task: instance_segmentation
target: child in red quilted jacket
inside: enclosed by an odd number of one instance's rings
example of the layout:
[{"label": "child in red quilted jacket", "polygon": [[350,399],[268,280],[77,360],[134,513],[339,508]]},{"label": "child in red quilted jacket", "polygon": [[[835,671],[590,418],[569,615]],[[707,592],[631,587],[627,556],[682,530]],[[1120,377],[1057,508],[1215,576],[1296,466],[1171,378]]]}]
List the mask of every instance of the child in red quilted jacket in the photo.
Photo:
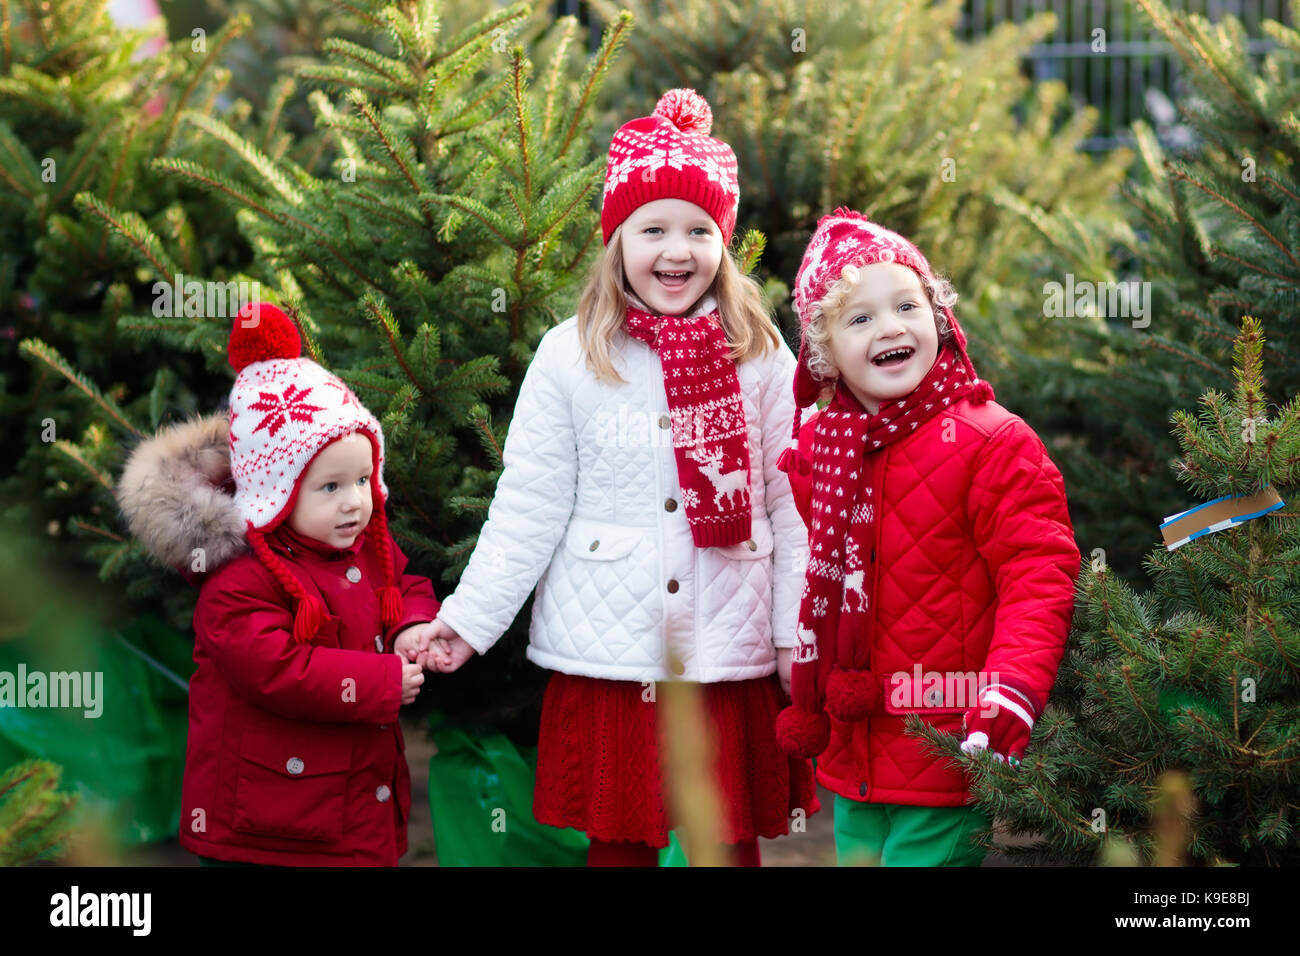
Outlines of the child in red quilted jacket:
[{"label": "child in red quilted jacket", "polygon": [[956,296],[911,242],[851,210],[839,209],[820,221],[797,274],[794,301],[803,333],[794,393],[801,409],[829,392],[829,405],[801,427],[796,412],[795,443],[782,460],[811,536],[792,673],[793,704],[777,720],[779,742],[792,755],[818,755],[818,780],[836,793],[834,827],[839,860],[897,865],[979,865],[991,820],[969,801],[969,778],[903,730],[906,714],[915,713],[940,730],[961,735],[966,754],[986,748],[1016,765],[1051,689],[1067,640],[1079,563],[1062,478],[1030,426],[994,401],[992,387],[979,379],[965,351],[966,339],[951,308]]}]

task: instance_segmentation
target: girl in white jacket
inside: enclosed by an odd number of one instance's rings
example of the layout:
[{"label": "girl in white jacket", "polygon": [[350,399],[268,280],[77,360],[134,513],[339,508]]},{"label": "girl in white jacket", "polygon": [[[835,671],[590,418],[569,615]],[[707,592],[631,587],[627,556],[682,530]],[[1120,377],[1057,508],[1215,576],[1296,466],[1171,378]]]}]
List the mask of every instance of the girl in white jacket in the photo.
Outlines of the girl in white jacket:
[{"label": "girl in white jacket", "polygon": [[605,249],[579,301],[578,314],[544,335],[525,377],[503,452],[504,469],[478,543],[455,593],[444,601],[430,636],[428,663],[444,673],[492,647],[537,585],[527,657],[555,672],[545,692],[533,813],[544,824],[581,829],[591,837],[588,865],[652,865],[668,838],[653,681],[700,682],[716,760],[716,784],[726,811],[725,839],[737,864],[759,865],[757,838],[784,835],[791,814],[818,810],[809,762],[783,756],[774,738],[774,719],[784,704],[807,539],[778,457],[789,441],[795,361],[763,306],[756,284],[740,273],[728,249],[738,209],[737,160],[728,145],[708,136],[713,118],[705,100],[691,90],[673,90],[663,96],[652,115],[623,125],[611,142],[602,213]]}]

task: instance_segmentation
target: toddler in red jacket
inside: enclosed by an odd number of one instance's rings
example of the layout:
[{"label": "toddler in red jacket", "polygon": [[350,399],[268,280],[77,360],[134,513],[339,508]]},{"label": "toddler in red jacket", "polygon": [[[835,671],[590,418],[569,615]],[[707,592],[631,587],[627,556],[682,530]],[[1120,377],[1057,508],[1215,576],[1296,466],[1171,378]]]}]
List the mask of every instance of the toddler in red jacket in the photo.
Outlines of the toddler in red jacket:
[{"label": "toddler in red jacket", "polygon": [[133,532],[155,555],[202,587],[194,616],[196,669],[190,681],[187,755],[182,792],[180,842],[204,863],[292,865],[394,865],[406,849],[411,786],[397,710],[417,697],[425,670],[416,645],[440,607],[428,578],[405,573],[406,560],[389,533],[385,516],[384,443],[379,423],[339,378],[305,357],[294,323],[276,306],[254,303],[240,312],[229,340],[229,362],[237,373],[228,414],[175,425],[135,449],[119,487],[119,500]]},{"label": "toddler in red jacket", "polygon": [[796,413],[795,440],[782,460],[809,531],[809,552],[792,668],[792,704],[777,720],[778,739],[791,754],[818,756],[818,780],[836,793],[834,827],[839,861],[891,865],[979,865],[991,820],[970,802],[969,777],[903,730],[908,713],[961,738],[966,754],[986,749],[1016,764],[1050,692],[1069,632],[1079,562],[1062,479],[1037,434],[1021,419],[996,403],[990,384],[979,379],[966,352],[966,339],[951,308],[957,296],[910,241],[843,207],[820,221],[797,274],[794,302],[803,332],[794,392],[800,409],[829,395],[829,404],[801,427]]}]

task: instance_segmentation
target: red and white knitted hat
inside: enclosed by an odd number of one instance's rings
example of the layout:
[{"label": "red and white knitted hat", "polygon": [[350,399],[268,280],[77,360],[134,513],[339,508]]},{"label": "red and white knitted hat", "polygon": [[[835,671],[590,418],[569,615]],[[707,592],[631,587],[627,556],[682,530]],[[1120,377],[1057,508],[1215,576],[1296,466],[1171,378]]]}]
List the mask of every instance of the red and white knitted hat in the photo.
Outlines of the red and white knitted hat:
[{"label": "red and white knitted hat", "polygon": [[370,536],[384,569],[385,583],[379,590],[385,624],[400,620],[401,600],[395,579],[384,508],[388,493],[383,481],[384,446],[381,425],[340,378],[301,354],[301,339],[293,322],[278,306],[252,302],[240,310],[229,339],[228,361],[237,374],[230,396],[229,444],[231,473],[236,487],[234,502],[246,524],[248,541],[261,561],[299,602],[294,631],[296,640],[308,640],[315,632],[323,611],[268,548],[264,538],[292,514],[301,479],[317,455],[332,442],[356,431],[364,434],[371,442],[373,470],[371,484],[373,532]]},{"label": "red and white knitted hat", "polygon": [[703,208],[720,227],[724,245],[729,244],[735,225],[739,200],[738,171],[735,154],[726,143],[709,137],[713,116],[707,101],[692,89],[672,89],[660,98],[651,116],[635,119],[621,126],[613,136],[609,153],[601,218],[603,240],[607,244],[614,230],[638,207],[661,198],[683,199]]},{"label": "red and white knitted hat", "polygon": [[[796,277],[793,304],[801,324],[801,345],[795,383],[795,396],[799,408],[813,404],[817,400],[823,384],[814,377],[807,363],[806,331],[816,305],[849,266],[858,267],[881,262],[894,262],[909,267],[924,279],[934,279],[930,265],[918,248],[904,237],[877,224],[861,213],[840,206],[833,213],[821,218],[805,252]],[[980,380],[966,352],[967,339],[951,309],[943,305],[942,310],[955,337],[958,356],[976,385],[977,392],[985,401],[992,397],[991,385]]]}]

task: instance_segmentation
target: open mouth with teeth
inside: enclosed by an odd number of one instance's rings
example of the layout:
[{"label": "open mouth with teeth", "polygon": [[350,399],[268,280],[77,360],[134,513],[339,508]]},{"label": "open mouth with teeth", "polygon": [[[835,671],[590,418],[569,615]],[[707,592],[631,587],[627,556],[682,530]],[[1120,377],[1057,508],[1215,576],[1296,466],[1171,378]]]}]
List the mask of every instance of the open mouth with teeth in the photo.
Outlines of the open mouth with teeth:
[{"label": "open mouth with teeth", "polygon": [[352,521],[335,527],[335,530],[341,533],[348,533],[356,530],[359,526],[359,521]]},{"label": "open mouth with teeth", "polygon": [[886,351],[872,359],[872,363],[878,367],[886,368],[897,367],[906,363],[916,351],[909,347],[903,347]]},{"label": "open mouth with teeth", "polygon": [[662,271],[655,271],[654,274],[660,283],[669,289],[680,289],[686,285],[693,273],[689,271],[672,272]]}]

